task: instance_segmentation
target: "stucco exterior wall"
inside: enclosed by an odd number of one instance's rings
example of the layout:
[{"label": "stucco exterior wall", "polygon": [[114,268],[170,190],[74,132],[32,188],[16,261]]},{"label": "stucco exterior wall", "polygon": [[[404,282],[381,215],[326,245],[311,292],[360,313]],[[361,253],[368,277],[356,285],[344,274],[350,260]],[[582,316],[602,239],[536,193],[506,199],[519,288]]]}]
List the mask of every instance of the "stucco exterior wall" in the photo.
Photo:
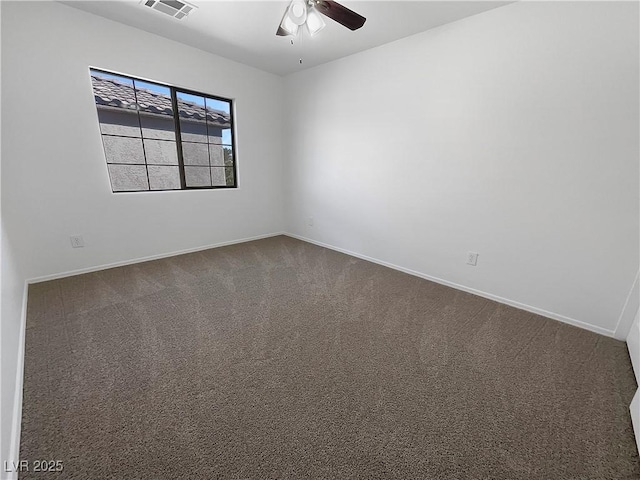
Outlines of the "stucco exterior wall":
[{"label": "stucco exterior wall", "polygon": [[[131,109],[98,106],[98,115],[108,170],[114,191],[121,191],[179,189],[180,183],[174,117],[167,115],[159,115],[140,113],[138,121],[138,112]],[[203,121],[180,118],[180,125],[186,185],[191,186],[224,186],[233,169],[225,168],[225,159],[221,127],[209,125]]]}]

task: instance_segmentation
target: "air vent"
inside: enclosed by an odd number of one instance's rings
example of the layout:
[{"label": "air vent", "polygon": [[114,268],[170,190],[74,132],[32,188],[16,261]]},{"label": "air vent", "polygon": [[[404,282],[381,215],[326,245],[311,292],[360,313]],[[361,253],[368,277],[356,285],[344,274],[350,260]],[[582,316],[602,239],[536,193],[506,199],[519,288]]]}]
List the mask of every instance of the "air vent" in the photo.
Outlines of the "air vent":
[{"label": "air vent", "polygon": [[142,3],[146,6],[171,16],[178,19],[181,19],[185,17],[196,8],[195,6],[179,0],[143,0]]}]

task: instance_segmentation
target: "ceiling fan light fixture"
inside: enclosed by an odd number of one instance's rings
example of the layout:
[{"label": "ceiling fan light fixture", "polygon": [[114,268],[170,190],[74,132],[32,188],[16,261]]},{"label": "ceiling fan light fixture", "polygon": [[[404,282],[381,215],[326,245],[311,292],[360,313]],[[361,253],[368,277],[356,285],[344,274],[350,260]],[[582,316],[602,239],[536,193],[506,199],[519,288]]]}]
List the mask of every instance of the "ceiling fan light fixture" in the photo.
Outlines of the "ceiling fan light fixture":
[{"label": "ceiling fan light fixture", "polygon": [[323,29],[326,25],[319,12],[313,7],[309,7],[307,13],[306,24],[308,28],[310,35],[313,36]]},{"label": "ceiling fan light fixture", "polygon": [[288,11],[287,12],[281,21],[280,28],[283,30],[289,35],[296,35],[298,31],[299,25],[294,22],[290,17]]},{"label": "ceiling fan light fixture", "polygon": [[294,23],[299,26],[303,25],[307,19],[307,3],[303,0],[293,0],[289,8],[286,16]]}]

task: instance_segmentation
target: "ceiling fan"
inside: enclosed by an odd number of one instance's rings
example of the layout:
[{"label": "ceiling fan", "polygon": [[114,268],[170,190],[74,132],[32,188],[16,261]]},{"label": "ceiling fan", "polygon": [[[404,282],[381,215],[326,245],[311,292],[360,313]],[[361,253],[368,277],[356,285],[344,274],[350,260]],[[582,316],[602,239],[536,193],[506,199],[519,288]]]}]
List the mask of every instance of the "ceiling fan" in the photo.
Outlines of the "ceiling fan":
[{"label": "ceiling fan", "polygon": [[353,31],[359,29],[364,25],[366,18],[338,3],[330,0],[293,0],[287,8],[276,33],[279,36],[296,35],[300,27],[306,24],[309,32],[312,36],[319,32],[326,25],[320,14],[328,17]]}]

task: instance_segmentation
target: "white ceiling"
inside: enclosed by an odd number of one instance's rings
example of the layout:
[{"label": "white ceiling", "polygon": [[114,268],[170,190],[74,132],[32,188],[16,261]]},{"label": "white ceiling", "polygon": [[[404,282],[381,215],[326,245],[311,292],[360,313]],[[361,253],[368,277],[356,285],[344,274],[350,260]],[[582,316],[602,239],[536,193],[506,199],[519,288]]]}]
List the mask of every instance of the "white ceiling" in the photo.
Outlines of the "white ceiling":
[{"label": "white ceiling", "polygon": [[199,8],[181,21],[142,5],[139,0],[112,0],[108,1],[64,1],[67,5],[159,35],[278,75],[286,75],[399,39],[447,23],[510,3],[503,1],[361,1],[345,0],[340,2],[368,19],[361,29],[353,32],[327,18],[325,28],[311,39],[308,35],[291,45],[291,37],[279,37],[274,34],[290,1],[217,1],[189,0]]}]

